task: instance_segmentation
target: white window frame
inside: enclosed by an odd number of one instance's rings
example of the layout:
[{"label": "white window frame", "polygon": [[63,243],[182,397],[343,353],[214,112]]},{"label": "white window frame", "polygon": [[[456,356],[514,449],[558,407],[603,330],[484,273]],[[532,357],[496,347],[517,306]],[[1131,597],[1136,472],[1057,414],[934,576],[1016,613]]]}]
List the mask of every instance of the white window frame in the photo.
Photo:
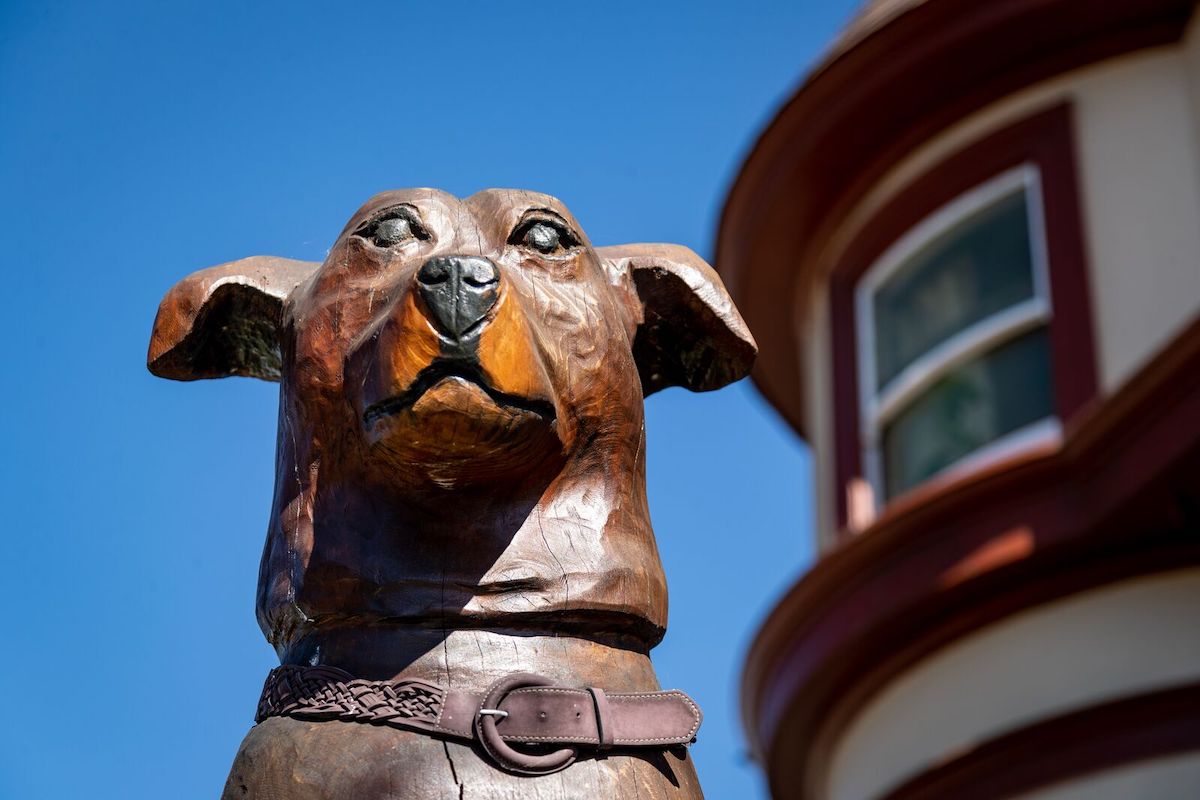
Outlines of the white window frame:
[{"label": "white window frame", "polygon": [[[902,409],[951,370],[1026,332],[1047,324],[1052,318],[1040,173],[1035,165],[1026,163],[999,174],[960,195],[925,217],[880,255],[855,286],[855,301],[861,441],[865,477],[870,484],[876,509],[884,504],[885,492],[881,450],[882,428]],[[881,387],[877,386],[873,297],[882,285],[917,251],[977,212],[1020,189],[1025,195],[1033,277],[1033,296],[970,325],[922,354]],[[1052,415],[1005,434],[943,468],[935,476],[970,473],[1025,449],[1061,439],[1061,423]]]}]

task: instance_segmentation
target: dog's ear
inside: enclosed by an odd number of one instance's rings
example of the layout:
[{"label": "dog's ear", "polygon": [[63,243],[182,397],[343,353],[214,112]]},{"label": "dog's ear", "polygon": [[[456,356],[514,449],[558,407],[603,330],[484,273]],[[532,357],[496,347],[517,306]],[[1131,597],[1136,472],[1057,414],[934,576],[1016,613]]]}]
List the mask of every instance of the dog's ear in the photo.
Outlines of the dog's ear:
[{"label": "dog's ear", "polygon": [[719,388],[748,375],[757,353],[757,345],[716,272],[688,247],[666,244],[634,244],[597,248],[597,252],[614,280],[632,284],[643,315],[632,347],[646,397],[664,387],[679,385],[694,391],[707,391]]},{"label": "dog's ear", "polygon": [[292,290],[320,267],[319,263],[264,256],[256,256],[201,270],[188,276],[175,285],[162,300],[155,320],[147,358],[148,369],[156,376],[177,380],[192,380],[233,376],[248,376],[274,381],[279,379],[281,364],[279,333],[283,301]]}]

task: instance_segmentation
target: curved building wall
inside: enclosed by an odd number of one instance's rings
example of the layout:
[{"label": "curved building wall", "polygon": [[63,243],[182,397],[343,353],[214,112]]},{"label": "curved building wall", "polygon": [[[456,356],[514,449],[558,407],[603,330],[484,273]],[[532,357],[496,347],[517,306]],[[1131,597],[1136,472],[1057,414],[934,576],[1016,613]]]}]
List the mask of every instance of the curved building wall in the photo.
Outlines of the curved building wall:
[{"label": "curved building wall", "polygon": [[1045,719],[1116,699],[1200,681],[1200,626],[1195,625],[1194,612],[1200,605],[1200,569],[1187,569],[1138,578],[1087,591],[1025,611],[979,630],[934,653],[894,679],[854,716],[832,750],[825,797],[829,800],[859,800],[881,796],[905,780],[973,746]]},{"label": "curved building wall", "polygon": [[1193,800],[1195,794],[1194,787],[1200,786],[1200,757],[1193,754],[1154,759],[1096,773],[1085,778],[1025,794],[1013,800],[1130,800],[1134,798],[1156,798],[1160,800]]}]

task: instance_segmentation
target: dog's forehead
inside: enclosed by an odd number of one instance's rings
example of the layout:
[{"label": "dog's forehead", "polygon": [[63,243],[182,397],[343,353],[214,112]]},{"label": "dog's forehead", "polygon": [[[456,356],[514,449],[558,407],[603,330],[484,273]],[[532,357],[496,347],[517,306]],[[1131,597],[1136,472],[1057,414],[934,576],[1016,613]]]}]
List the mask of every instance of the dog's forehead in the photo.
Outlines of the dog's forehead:
[{"label": "dog's forehead", "polygon": [[514,223],[525,213],[533,209],[548,210],[560,216],[579,232],[580,226],[564,203],[551,195],[527,190],[494,188],[480,191],[465,199],[464,205],[471,209],[476,219],[482,224],[494,221],[501,224]]},{"label": "dog's forehead", "polygon": [[452,214],[461,213],[463,206],[462,200],[453,195],[441,190],[430,188],[410,188],[384,191],[373,196],[362,205],[351,217],[347,227],[351,227],[357,222],[384,208],[404,204],[411,205],[423,210],[434,208],[443,210]]}]

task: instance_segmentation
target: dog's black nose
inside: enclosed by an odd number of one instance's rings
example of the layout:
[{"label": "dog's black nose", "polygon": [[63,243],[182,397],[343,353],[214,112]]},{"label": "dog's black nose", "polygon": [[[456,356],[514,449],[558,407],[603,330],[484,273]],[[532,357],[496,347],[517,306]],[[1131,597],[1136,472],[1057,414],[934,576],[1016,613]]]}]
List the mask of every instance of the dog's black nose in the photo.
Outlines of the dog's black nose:
[{"label": "dog's black nose", "polygon": [[493,262],[487,258],[474,256],[437,256],[427,260],[417,273],[419,291],[434,319],[443,332],[457,340],[469,335],[494,306],[498,298],[499,272]]}]

